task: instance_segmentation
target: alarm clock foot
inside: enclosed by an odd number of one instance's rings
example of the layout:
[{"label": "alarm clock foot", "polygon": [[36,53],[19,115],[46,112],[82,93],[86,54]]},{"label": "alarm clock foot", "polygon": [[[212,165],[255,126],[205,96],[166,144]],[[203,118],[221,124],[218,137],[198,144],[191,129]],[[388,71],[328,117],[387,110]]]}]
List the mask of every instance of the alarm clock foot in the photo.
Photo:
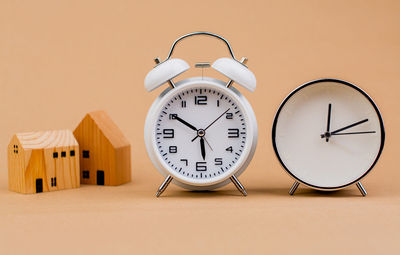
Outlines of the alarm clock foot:
[{"label": "alarm clock foot", "polygon": [[170,176],[169,174],[159,188],[156,194],[156,197],[159,197],[166,189],[173,179],[174,178]]},{"label": "alarm clock foot", "polygon": [[237,176],[233,175],[230,178],[230,179],[239,191],[245,196],[247,196],[247,193],[244,187],[239,181],[236,177]]},{"label": "alarm clock foot", "polygon": [[356,186],[357,186],[359,190],[362,195],[362,196],[366,196],[367,194],[366,190],[365,189],[361,183],[362,182],[357,182]]},{"label": "alarm clock foot", "polygon": [[295,195],[294,194],[298,187],[300,183],[296,181],[295,181],[289,191],[290,196],[291,195]]}]

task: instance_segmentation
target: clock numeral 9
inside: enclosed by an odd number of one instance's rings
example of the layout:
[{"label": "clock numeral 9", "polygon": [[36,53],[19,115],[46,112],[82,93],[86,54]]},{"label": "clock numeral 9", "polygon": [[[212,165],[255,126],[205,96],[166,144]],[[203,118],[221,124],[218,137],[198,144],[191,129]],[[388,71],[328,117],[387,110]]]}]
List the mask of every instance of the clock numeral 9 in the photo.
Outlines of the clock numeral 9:
[{"label": "clock numeral 9", "polygon": [[195,104],[198,105],[207,105],[207,96],[195,96]]},{"label": "clock numeral 9", "polygon": [[223,165],[223,163],[222,158],[215,158],[215,165]]},{"label": "clock numeral 9", "polygon": [[169,153],[177,153],[177,146],[169,146]]},{"label": "clock numeral 9", "polygon": [[207,171],[207,162],[196,162],[196,171]]},{"label": "clock numeral 9", "polygon": [[228,138],[239,138],[239,129],[234,129],[230,128],[229,130],[228,128]]},{"label": "clock numeral 9", "polygon": [[174,129],[163,129],[163,138],[174,138]]},{"label": "clock numeral 9", "polygon": [[227,112],[226,115],[226,119],[233,119],[233,113]]}]

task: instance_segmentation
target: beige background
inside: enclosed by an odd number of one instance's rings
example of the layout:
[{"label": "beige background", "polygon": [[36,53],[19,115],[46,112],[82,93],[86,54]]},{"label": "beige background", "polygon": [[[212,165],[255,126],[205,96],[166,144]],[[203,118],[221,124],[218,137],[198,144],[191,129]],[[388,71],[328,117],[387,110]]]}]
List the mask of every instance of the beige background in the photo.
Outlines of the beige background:
[{"label": "beige background", "polygon": [[[2,1],[0,8],[0,253],[85,254],[99,253],[120,254],[174,253],[181,254],[200,253],[227,254],[350,253],[396,253],[400,236],[400,201],[398,160],[400,133],[399,97],[400,37],[400,3],[396,1],[118,1]],[[171,185],[162,198],[156,199],[154,193],[162,179],[146,155],[143,139],[143,125],[148,108],[162,90],[147,94],[142,83],[146,74],[154,65],[153,56],[165,58],[172,42],[182,34],[199,30],[221,34],[230,41],[238,58],[245,56],[249,58],[248,66],[256,75],[259,84],[254,94],[241,90],[253,105],[259,124],[259,144],[253,161],[241,178],[249,193],[247,198],[242,197],[231,184],[216,192],[194,193]],[[316,192],[303,187],[292,197],[286,194],[293,180],[281,169],[272,149],[270,134],[274,114],[282,99],[294,88],[307,81],[325,77],[339,78],[353,82],[370,94],[380,108],[385,122],[387,139],[381,159],[374,170],[363,182],[370,195],[362,199],[355,186],[333,193]],[[79,189],[34,195],[21,195],[7,191],[7,171],[6,146],[14,132],[69,128],[73,130],[86,112],[104,108],[120,127],[132,143],[133,165],[133,182],[119,187],[83,186]],[[184,58],[192,64],[196,61],[210,61],[227,54],[223,44],[208,38],[191,38],[180,45],[174,56]],[[193,70],[181,77],[200,75],[200,70]],[[205,75],[214,76],[214,72],[207,70]]]}]

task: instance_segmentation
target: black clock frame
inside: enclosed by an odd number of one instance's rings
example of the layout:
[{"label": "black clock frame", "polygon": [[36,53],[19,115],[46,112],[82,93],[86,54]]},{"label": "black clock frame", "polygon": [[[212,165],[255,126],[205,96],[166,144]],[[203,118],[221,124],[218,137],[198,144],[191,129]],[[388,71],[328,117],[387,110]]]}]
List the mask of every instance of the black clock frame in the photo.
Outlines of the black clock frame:
[{"label": "black clock frame", "polygon": [[[382,152],[384,146],[385,140],[385,131],[382,117],[378,108],[370,96],[365,92],[355,85],[343,80],[326,78],[327,79],[320,79],[311,81],[304,84],[298,87],[289,94],[283,101],[280,105],[275,115],[272,130],[272,142],[275,153],[280,163],[288,174],[294,178],[298,182],[319,190],[325,190],[325,191],[341,189],[351,185],[358,182],[366,176],[373,168],[376,164]],[[279,153],[276,144],[276,127],[280,112],[288,100],[295,94],[302,89],[315,84],[325,82],[334,82],[351,87],[361,93],[365,97],[366,97],[373,107],[379,119],[381,131],[381,143],[379,151],[374,161],[370,167],[362,176],[355,180],[347,184],[335,187],[322,187],[310,184],[296,177],[288,168],[284,163],[279,155]]]}]

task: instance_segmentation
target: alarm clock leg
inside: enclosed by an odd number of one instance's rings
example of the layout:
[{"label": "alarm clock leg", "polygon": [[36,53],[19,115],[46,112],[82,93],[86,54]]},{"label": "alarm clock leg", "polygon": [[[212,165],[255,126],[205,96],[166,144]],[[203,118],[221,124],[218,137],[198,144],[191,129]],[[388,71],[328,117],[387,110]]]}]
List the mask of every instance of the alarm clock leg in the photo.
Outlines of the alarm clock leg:
[{"label": "alarm clock leg", "polygon": [[290,196],[291,195],[295,195],[294,194],[298,187],[300,183],[296,181],[295,181],[289,191]]},{"label": "alarm clock leg", "polygon": [[230,179],[239,191],[245,196],[247,196],[247,193],[244,187],[239,181],[236,177],[237,176],[233,175],[230,178]]},{"label": "alarm clock leg", "polygon": [[159,188],[156,194],[156,197],[159,197],[165,190],[171,182],[173,180],[173,176],[172,178],[169,174]]},{"label": "alarm clock leg", "polygon": [[362,196],[366,196],[367,194],[366,190],[365,189],[361,183],[362,182],[357,182],[356,186],[357,186],[359,190],[362,195]]}]

